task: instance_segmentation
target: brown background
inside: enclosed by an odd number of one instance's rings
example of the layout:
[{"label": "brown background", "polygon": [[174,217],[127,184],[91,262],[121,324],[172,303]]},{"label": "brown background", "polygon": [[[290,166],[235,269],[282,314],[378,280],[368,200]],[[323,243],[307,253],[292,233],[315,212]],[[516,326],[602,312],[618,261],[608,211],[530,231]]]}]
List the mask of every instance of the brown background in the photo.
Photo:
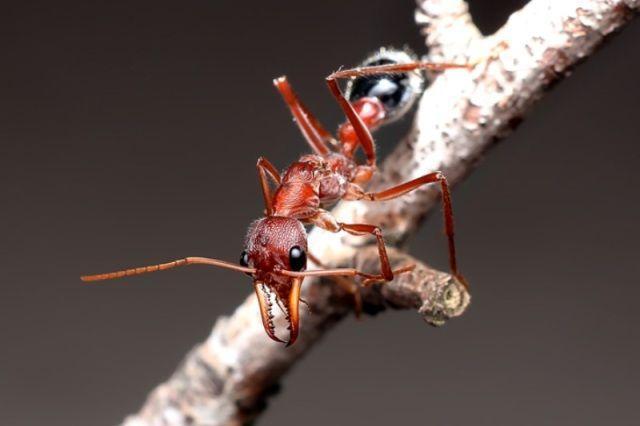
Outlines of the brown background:
[{"label": "brown background", "polygon": [[[4,5],[0,17],[0,172],[2,260],[0,287],[0,425],[112,425],[140,406],[148,390],[167,377],[193,344],[205,338],[217,316],[228,314],[251,291],[246,277],[216,269],[190,268],[91,287],[80,285],[78,275],[192,255],[237,259],[247,224],[262,211],[254,166],[257,156],[264,155],[283,168],[306,148],[269,80],[286,72],[311,108],[332,128],[341,117],[321,78],[341,65],[352,65],[380,45],[408,45],[423,53],[422,42],[412,22],[412,0],[235,2],[225,1],[164,2],[135,0],[130,2],[84,1],[28,1]],[[442,425],[637,424],[639,324],[639,169],[640,22],[634,23],[540,102],[516,133],[503,142],[455,193],[461,264],[473,285],[474,303],[467,315],[440,330],[425,326],[413,312],[393,312],[358,323],[350,318],[327,337],[284,381],[283,393],[273,402],[260,424],[427,424]],[[446,265],[438,218],[434,217],[413,242],[413,253],[435,264]],[[521,1],[473,1],[471,10],[485,32],[495,30]],[[387,153],[410,120],[378,133],[379,147]]]}]

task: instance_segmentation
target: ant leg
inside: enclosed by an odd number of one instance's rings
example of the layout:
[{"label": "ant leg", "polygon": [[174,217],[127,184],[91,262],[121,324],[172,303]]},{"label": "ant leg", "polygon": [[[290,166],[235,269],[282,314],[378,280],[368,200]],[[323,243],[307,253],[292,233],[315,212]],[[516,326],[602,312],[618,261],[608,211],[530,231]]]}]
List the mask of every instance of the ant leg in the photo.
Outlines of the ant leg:
[{"label": "ant leg", "polygon": [[381,230],[377,226],[365,224],[349,224],[338,222],[327,210],[321,210],[315,215],[307,220],[312,223],[322,228],[331,232],[335,232],[344,231],[352,235],[360,236],[369,235],[375,236],[377,241],[381,270],[381,275],[385,281],[391,281],[394,275],[390,264]]},{"label": "ant leg", "polygon": [[268,180],[269,176],[278,186],[282,180],[276,168],[264,157],[260,157],[258,160],[256,165],[258,172],[265,205],[266,216],[271,216],[273,209],[273,199]]},{"label": "ant leg", "polygon": [[372,75],[388,74],[409,72],[420,69],[435,71],[443,71],[449,69],[469,69],[474,67],[476,63],[461,64],[453,63],[446,63],[424,62],[416,61],[418,62],[412,62],[397,64],[387,64],[381,65],[360,67],[337,71],[330,75],[333,79],[357,77]]},{"label": "ant leg", "polygon": [[[335,276],[330,278],[346,291],[352,294],[354,298],[354,311],[356,318],[360,318],[362,310],[362,299],[359,287],[355,281],[352,281],[342,276]],[[310,260],[316,265],[321,268],[327,269],[326,265],[321,261],[314,255],[309,252],[307,254]]]},{"label": "ant leg", "polygon": [[367,165],[375,168],[376,160],[375,146],[369,129],[364,123],[351,104],[344,96],[337,82],[340,78],[346,78],[370,75],[375,75],[389,73],[398,73],[412,71],[418,69],[441,70],[456,68],[471,68],[473,65],[463,64],[420,62],[413,62],[402,64],[392,64],[355,68],[346,70],[336,71],[325,78],[330,90],[342,108],[358,139],[359,144],[361,145],[367,158]]},{"label": "ant leg", "polygon": [[[312,112],[298,99],[298,104],[309,120],[312,126],[317,132],[318,134],[325,143],[331,145],[335,149],[339,147],[337,140],[334,137],[320,122]],[[292,91],[295,96],[295,93],[292,89]]]},{"label": "ant leg", "polygon": [[368,235],[372,235],[376,237],[378,248],[382,277],[384,277],[385,281],[389,281],[393,280],[394,274],[390,264],[386,249],[386,246],[382,234],[382,232],[379,227],[373,225],[363,224],[347,224],[338,222],[340,229],[352,235],[359,236]]},{"label": "ant leg", "polygon": [[326,77],[326,82],[331,92],[338,102],[355,132],[359,143],[362,147],[365,153],[367,160],[367,165],[372,168],[375,168],[376,164],[376,157],[374,141],[370,131],[355,110],[352,104],[346,99],[337,82],[337,79],[341,77],[341,76],[334,73]]},{"label": "ant leg", "polygon": [[331,152],[326,143],[335,144],[333,138],[329,132],[321,125],[319,121],[298,98],[286,77],[286,75],[273,80],[275,86],[282,96],[289,108],[302,134],[315,153],[324,157]]},{"label": "ant leg", "polygon": [[448,241],[449,261],[451,273],[461,281],[467,287],[466,281],[458,271],[455,242],[454,237],[454,227],[453,212],[450,191],[446,178],[442,173],[438,171],[420,177],[380,192],[366,192],[357,185],[351,184],[348,189],[344,199],[351,200],[384,201],[393,199],[401,196],[424,185],[439,182],[441,187],[445,231]]},{"label": "ant leg", "polygon": [[484,62],[488,63],[498,57],[501,52],[505,50],[508,46],[506,42],[502,41],[495,46],[488,55],[481,56],[467,63],[457,63],[435,62],[418,61],[405,63],[398,63],[359,67],[337,71],[328,76],[334,79],[357,77],[372,75],[402,73],[421,69],[431,71],[444,71],[450,69],[471,69]]}]

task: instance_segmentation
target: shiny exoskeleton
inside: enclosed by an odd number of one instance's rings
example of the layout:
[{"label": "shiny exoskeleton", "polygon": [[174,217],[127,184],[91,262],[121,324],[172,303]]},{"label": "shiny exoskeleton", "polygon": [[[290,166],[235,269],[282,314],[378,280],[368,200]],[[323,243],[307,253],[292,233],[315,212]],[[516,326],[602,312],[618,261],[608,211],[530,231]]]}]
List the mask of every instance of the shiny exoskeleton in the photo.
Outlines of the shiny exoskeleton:
[{"label": "shiny exoskeleton", "polygon": [[[265,216],[253,222],[249,228],[239,265],[211,258],[191,257],[156,265],[82,277],[86,281],[104,280],[166,269],[189,264],[206,264],[243,272],[252,277],[265,330],[272,339],[284,343],[274,332],[271,291],[282,306],[290,326],[288,346],[296,341],[299,331],[299,307],[301,285],[306,276],[330,276],[342,281],[346,277],[361,277],[365,282],[393,280],[395,274],[411,270],[414,265],[407,265],[395,270],[391,268],[381,230],[375,225],[338,222],[326,208],[339,200],[383,201],[395,198],[426,184],[439,182],[442,194],[445,231],[448,239],[451,273],[464,282],[457,268],[454,240],[453,216],[448,185],[442,173],[436,171],[380,192],[366,192],[362,186],[368,182],[376,171],[376,154],[371,132],[383,124],[393,121],[408,111],[422,89],[423,81],[421,70],[441,70],[467,67],[465,65],[419,62],[408,52],[382,48],[357,68],[335,72],[325,80],[348,119],[338,128],[337,137],[333,137],[300,101],[285,77],[275,79],[274,84],[284,99],[313,153],[301,157],[281,173],[266,158],[259,158],[257,165],[265,206]],[[309,252],[304,225],[315,225],[332,232],[344,231],[353,235],[371,235],[376,238],[380,260],[380,274],[369,274],[350,268],[327,269]],[[367,158],[365,164],[358,164],[353,156],[360,147]],[[349,79],[345,97],[338,84],[340,78]],[[308,258],[322,269],[306,270]],[[273,191],[271,181],[276,185]]]},{"label": "shiny exoskeleton", "polygon": [[[345,97],[353,104],[364,98],[375,98],[379,100],[385,109],[385,115],[382,124],[388,124],[404,116],[413,105],[425,86],[425,75],[417,69],[412,71],[355,77],[349,80],[345,92]],[[411,51],[382,48],[364,60],[360,66],[365,67],[400,64],[417,62],[418,58]]]}]

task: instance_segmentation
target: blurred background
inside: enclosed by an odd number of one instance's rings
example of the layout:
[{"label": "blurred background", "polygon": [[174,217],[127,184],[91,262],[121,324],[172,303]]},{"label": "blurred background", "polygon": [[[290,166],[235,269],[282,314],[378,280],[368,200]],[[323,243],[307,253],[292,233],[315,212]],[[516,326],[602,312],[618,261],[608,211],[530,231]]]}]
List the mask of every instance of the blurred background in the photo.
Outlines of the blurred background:
[{"label": "blurred background", "polygon": [[[343,65],[354,65],[381,45],[408,46],[424,54],[423,42],[413,22],[414,2],[385,0],[244,2],[218,1],[166,2],[135,0],[127,2],[88,1],[24,1],[5,5],[0,16],[2,65],[0,72],[0,173],[2,257],[0,288],[0,425],[113,425],[140,407],[150,389],[170,375],[187,351],[207,336],[217,316],[230,314],[251,290],[247,277],[213,268],[188,268],[93,286],[81,285],[79,275],[197,255],[237,260],[248,223],[260,215],[262,203],[255,171],[255,159],[262,154],[282,168],[307,149],[270,80],[286,72],[305,101],[331,129],[343,118],[324,85],[323,76]],[[422,323],[415,312],[391,312],[359,322],[350,317],[332,332],[284,379],[282,391],[259,421],[262,425],[403,424],[423,423],[452,425],[637,424],[639,324],[640,226],[638,120],[640,109],[640,22],[636,20],[541,101],[514,134],[497,146],[454,194],[461,266],[473,285],[473,305],[466,315],[437,330]],[[446,268],[445,246],[436,214],[412,241],[412,254]],[[523,1],[471,1],[471,12],[484,33],[494,32]],[[381,152],[389,152],[411,122],[409,118],[376,134]]]}]

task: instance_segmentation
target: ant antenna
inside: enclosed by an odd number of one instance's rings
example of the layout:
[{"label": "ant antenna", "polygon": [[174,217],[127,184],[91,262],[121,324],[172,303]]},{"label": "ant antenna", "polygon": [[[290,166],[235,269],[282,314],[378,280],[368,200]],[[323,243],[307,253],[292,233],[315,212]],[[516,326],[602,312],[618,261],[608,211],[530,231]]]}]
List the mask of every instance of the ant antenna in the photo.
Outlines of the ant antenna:
[{"label": "ant antenna", "polygon": [[196,264],[202,264],[220,267],[244,273],[253,274],[256,272],[256,268],[245,267],[217,259],[201,257],[189,257],[165,263],[123,270],[101,274],[81,276],[81,280],[85,282],[89,282],[115,279],[124,277],[165,270],[180,266]]}]

